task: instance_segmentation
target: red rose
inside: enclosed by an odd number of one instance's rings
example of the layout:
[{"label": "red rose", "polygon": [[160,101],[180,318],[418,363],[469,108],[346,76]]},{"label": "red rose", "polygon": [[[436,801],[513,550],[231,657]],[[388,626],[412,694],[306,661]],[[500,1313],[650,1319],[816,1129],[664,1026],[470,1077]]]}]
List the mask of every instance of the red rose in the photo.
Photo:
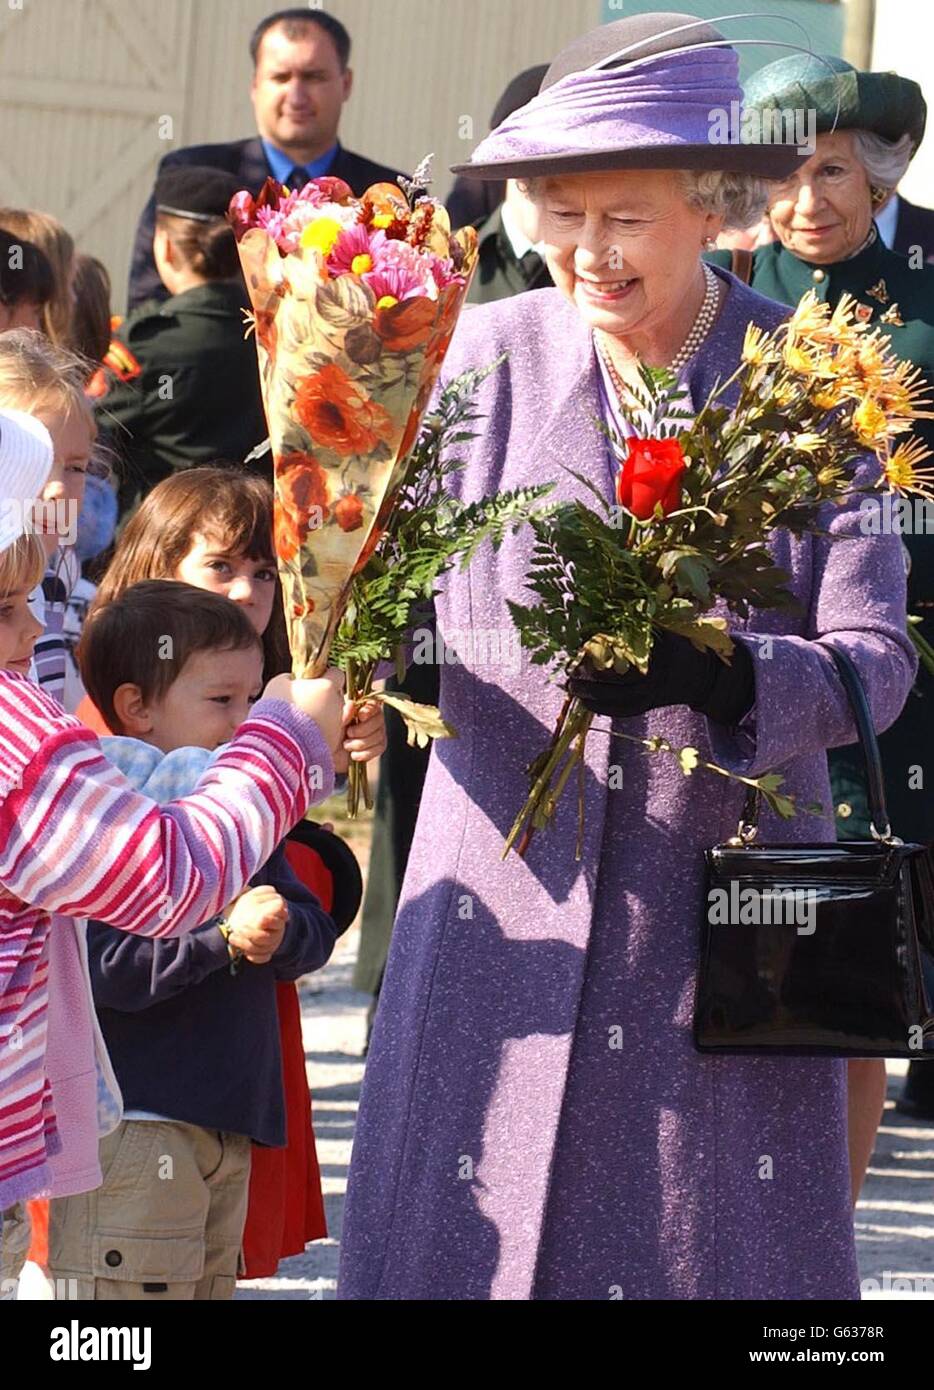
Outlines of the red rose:
[{"label": "red rose", "polygon": [[363,509],[362,500],[358,494],[352,493],[338,499],[331,509],[333,517],[344,532],[350,532],[360,527],[362,523]]},{"label": "red rose", "polygon": [[616,489],[618,502],[640,520],[648,520],[654,513],[656,505],[660,505],[664,516],[677,510],[681,503],[681,477],[686,468],[686,462],[679,442],[675,439],[628,439],[628,456],[620,465]]}]

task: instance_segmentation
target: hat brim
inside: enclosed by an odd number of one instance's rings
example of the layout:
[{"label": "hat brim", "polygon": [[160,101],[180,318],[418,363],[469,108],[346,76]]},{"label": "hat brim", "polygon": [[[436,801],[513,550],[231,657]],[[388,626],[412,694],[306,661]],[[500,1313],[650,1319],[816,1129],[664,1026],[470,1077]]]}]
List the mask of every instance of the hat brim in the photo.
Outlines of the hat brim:
[{"label": "hat brim", "polygon": [[787,178],[813,151],[805,147],[775,143],[724,144],[707,143],[661,146],[657,145],[556,155],[552,154],[484,163],[463,163],[450,166],[452,173],[482,180],[504,179],[603,172],[626,169],[687,169],[728,171],[775,179]]}]

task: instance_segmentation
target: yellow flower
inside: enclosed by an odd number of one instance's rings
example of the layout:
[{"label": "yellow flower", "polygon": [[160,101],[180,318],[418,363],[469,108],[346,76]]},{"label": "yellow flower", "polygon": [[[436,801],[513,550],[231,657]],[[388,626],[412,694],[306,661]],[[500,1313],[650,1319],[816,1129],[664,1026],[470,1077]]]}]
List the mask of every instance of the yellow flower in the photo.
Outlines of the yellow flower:
[{"label": "yellow flower", "polygon": [[851,424],[860,442],[867,447],[876,448],[885,442],[890,432],[888,419],[885,412],[871,396],[866,396],[854,411]]},{"label": "yellow flower", "polygon": [[818,299],[814,291],[810,289],[800,300],[788,324],[789,338],[797,336],[807,337],[826,332],[829,318],[829,310],[827,305]]},{"label": "yellow flower", "polygon": [[836,305],[830,318],[829,327],[834,340],[840,342],[851,339],[854,335],[852,331],[859,328],[855,317],[856,300],[851,294],[844,293]]},{"label": "yellow flower", "polygon": [[789,381],[780,381],[775,385],[772,396],[773,403],[780,407],[795,405],[800,399],[800,388]]},{"label": "yellow flower", "polygon": [[900,494],[912,492],[934,501],[932,490],[934,486],[934,469],[919,469],[918,464],[932,455],[932,451],[915,436],[898,445],[888,458],[882,460],[884,476],[890,491]]},{"label": "yellow flower", "polygon": [[311,248],[326,256],[329,254],[342,230],[341,224],[333,218],[321,217],[307,224],[302,231],[300,238],[300,244],[302,248]]},{"label": "yellow flower", "polygon": [[361,275],[372,269],[373,263],[372,259],[369,254],[365,253],[354,256],[351,262],[351,269],[354,274]]},{"label": "yellow flower", "polygon": [[755,324],[749,323],[746,329],[742,351],[742,360],[756,366],[761,365],[772,358],[772,354],[769,350],[768,335]]},{"label": "yellow flower", "polygon": [[809,352],[797,341],[793,335],[789,334],[784,347],[783,354],[785,365],[792,371],[800,374],[811,375],[815,371],[816,362]]},{"label": "yellow flower", "polygon": [[931,412],[925,409],[931,402],[928,392],[929,388],[921,370],[908,361],[901,361],[887,370],[876,392],[882,406],[892,415],[908,419],[931,418]]},{"label": "yellow flower", "polygon": [[821,435],[813,432],[803,432],[792,439],[792,447],[797,451],[805,453],[814,453],[824,446],[825,441]]},{"label": "yellow flower", "polygon": [[371,220],[371,224],[374,228],[385,229],[392,225],[393,219],[393,215],[386,213],[380,213],[374,215]]},{"label": "yellow flower", "polygon": [[811,392],[810,401],[820,410],[832,410],[839,404],[841,397],[840,387],[836,384],[831,382],[821,382],[819,388]]}]

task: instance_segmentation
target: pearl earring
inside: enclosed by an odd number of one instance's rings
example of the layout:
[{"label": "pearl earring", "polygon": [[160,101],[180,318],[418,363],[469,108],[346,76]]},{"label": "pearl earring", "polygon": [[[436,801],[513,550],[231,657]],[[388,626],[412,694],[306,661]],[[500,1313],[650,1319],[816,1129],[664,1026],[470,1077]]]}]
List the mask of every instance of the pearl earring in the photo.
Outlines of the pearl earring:
[{"label": "pearl earring", "polygon": [[704,238],[702,245],[705,250],[710,250],[714,249],[716,245],[716,241],[714,237],[708,235],[708,236]]}]

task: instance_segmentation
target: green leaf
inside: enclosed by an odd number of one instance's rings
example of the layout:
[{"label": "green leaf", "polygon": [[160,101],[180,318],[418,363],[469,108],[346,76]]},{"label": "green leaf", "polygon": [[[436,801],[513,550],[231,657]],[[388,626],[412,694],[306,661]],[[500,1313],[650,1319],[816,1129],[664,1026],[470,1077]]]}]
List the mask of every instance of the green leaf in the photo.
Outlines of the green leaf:
[{"label": "green leaf", "polygon": [[671,581],[679,593],[691,595],[705,605],[710,603],[711,596],[708,576],[711,565],[710,559],[702,554],[695,548],[679,548],[666,551],[660,558],[659,567],[665,578]]},{"label": "green leaf", "polygon": [[390,694],[384,691],[372,697],[397,710],[404,720],[408,732],[407,745],[425,748],[431,739],[457,738],[457,734],[453,727],[443,720],[437,708],[426,704],[422,704],[396,694]]},{"label": "green leaf", "polygon": [[723,659],[729,659],[733,652],[734,644],[728,633],[725,620],[721,618],[699,617],[679,622],[675,619],[665,621],[663,627],[688,638],[698,650],[710,649]]}]

